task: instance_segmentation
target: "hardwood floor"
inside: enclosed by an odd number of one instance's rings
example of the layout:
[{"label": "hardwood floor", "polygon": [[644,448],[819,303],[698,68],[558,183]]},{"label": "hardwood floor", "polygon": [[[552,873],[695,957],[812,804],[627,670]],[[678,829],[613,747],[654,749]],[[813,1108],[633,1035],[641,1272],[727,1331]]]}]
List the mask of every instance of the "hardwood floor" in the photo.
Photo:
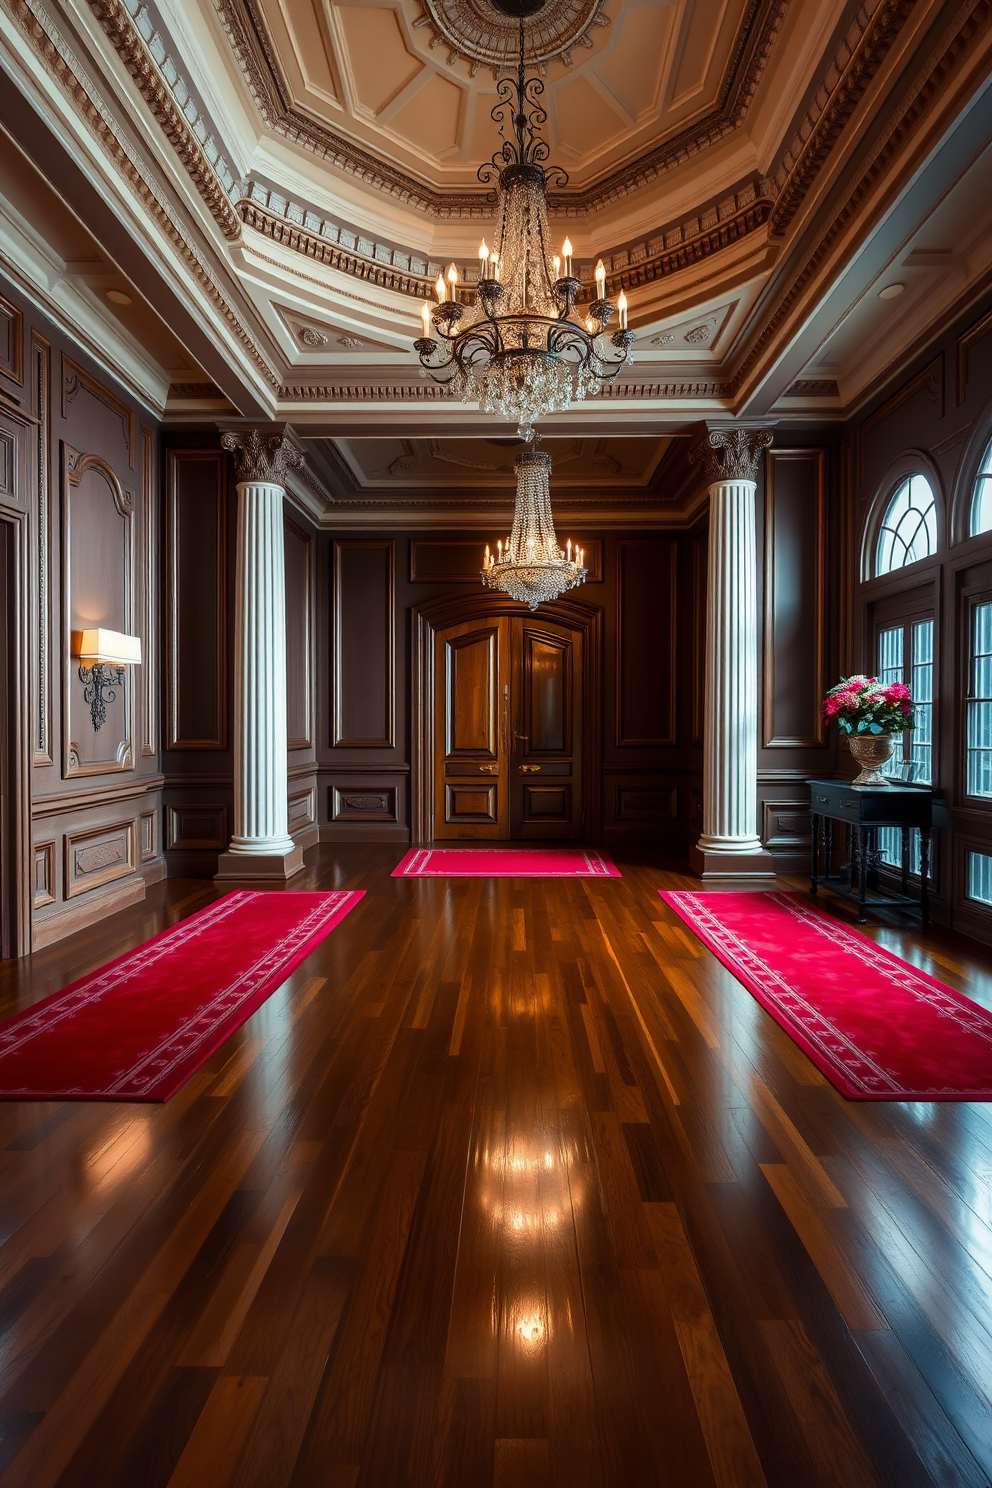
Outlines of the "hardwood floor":
[{"label": "hardwood floor", "polygon": [[[0,1484],[5,1488],[513,1488],[675,1485],[685,1488],[981,1487],[992,1480],[992,1105],[849,1103],[839,1096],[756,1003],[663,905],[655,890],[694,882],[620,856],[622,881],[390,880],[399,847],[324,846],[294,887],[366,887],[367,897],[292,977],[167,1105],[0,1103]],[[211,885],[172,880],[142,904],[24,962],[0,967],[0,1011],[8,1015],[198,908],[214,895]],[[937,931],[872,930],[883,943],[992,1006],[992,962],[980,948]]]}]

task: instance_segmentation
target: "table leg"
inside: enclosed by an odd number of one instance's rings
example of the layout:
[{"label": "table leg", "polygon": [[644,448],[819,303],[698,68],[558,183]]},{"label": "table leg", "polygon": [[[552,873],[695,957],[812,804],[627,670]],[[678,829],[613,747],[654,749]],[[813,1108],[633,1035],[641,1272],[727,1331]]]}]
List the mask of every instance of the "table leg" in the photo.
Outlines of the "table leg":
[{"label": "table leg", "polygon": [[818,891],[818,886],[817,882],[819,865],[820,819],[818,814],[811,810],[810,814],[811,824],[811,875],[810,892],[815,895]]},{"label": "table leg", "polygon": [[921,828],[920,855],[920,876],[921,880],[920,903],[922,924],[928,925],[930,921],[929,890],[930,858],[930,840],[931,834],[929,828]]},{"label": "table leg", "polygon": [[909,865],[909,829],[904,827],[900,829],[901,835],[901,883],[903,896],[908,897],[909,885],[908,881]]},{"label": "table leg", "polygon": [[857,843],[858,863],[858,918],[857,923],[862,924],[866,923],[866,899],[868,887],[867,854],[866,833],[867,829],[859,825],[855,829]]},{"label": "table leg", "polygon": [[826,860],[825,867],[825,874],[829,878],[832,871],[833,845],[833,821],[829,818],[824,818],[824,834],[825,856]]}]

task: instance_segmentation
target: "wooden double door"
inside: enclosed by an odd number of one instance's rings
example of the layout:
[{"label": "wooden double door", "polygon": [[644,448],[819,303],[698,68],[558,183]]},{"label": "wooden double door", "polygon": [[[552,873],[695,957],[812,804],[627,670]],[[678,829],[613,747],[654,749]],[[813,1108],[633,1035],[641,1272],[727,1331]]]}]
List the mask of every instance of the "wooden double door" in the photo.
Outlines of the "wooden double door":
[{"label": "wooden double door", "polygon": [[583,836],[582,764],[583,674],[583,632],[536,617],[500,616],[450,626],[435,633],[435,839],[571,839]]}]

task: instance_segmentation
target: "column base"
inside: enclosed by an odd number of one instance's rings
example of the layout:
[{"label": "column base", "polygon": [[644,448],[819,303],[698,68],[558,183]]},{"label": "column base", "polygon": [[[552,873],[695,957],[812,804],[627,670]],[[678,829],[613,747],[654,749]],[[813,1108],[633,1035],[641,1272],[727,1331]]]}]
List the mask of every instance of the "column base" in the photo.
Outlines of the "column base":
[{"label": "column base", "polygon": [[230,850],[220,855],[214,882],[235,880],[243,882],[285,882],[304,868],[303,848],[295,843],[291,850],[284,853],[261,854],[241,852]]},{"label": "column base", "polygon": [[776,878],[772,854],[758,844],[755,848],[742,852],[713,844],[698,843],[689,848],[689,863],[691,871],[706,881],[717,879],[738,881],[742,883],[769,882]]}]

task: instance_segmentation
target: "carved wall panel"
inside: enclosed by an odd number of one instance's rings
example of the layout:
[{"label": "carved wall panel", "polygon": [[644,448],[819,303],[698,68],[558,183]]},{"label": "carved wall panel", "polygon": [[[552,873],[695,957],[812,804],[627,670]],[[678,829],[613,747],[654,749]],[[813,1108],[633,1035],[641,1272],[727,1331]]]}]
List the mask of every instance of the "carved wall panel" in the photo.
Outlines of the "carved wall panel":
[{"label": "carved wall panel", "polygon": [[64,839],[64,897],[69,899],[134,873],[137,861],[135,821],[129,820],[112,825],[67,832]]},{"label": "carved wall panel", "polygon": [[764,591],[763,748],[814,749],[824,747],[826,738],[819,705],[827,686],[827,518],[826,451],[822,449],[772,449],[766,457]]},{"label": "carved wall panel", "polygon": [[293,749],[310,749],[313,742],[313,572],[313,541],[311,535],[287,518],[285,525],[286,625],[287,657],[287,714],[288,748]]},{"label": "carved wall panel", "polygon": [[37,417],[34,516],[35,579],[32,657],[36,714],[33,723],[33,760],[35,765],[49,766],[54,762],[52,735],[53,689],[51,654],[52,617],[52,510],[50,436],[51,414],[51,345],[37,331],[31,331],[31,375],[34,386],[35,413]]},{"label": "carved wall panel", "polygon": [[54,902],[57,896],[56,871],[56,844],[54,840],[34,844],[34,852],[33,905],[36,909]]},{"label": "carved wall panel", "polygon": [[24,323],[23,314],[19,308],[0,295],[0,375],[19,385],[23,383]]},{"label": "carved wall panel", "polygon": [[674,745],[677,741],[676,719],[678,563],[678,540],[673,537],[618,540],[617,547],[617,700],[616,740],[618,747],[644,747]]},{"label": "carved wall panel", "polygon": [[291,791],[288,798],[288,825],[291,834],[297,833],[313,825],[316,820],[316,786],[309,786],[302,790]]},{"label": "carved wall panel", "polygon": [[204,850],[221,851],[227,847],[230,835],[228,825],[228,807],[222,803],[199,803],[181,806],[168,805],[166,809],[166,845],[167,849]]},{"label": "carved wall panel", "polygon": [[75,411],[87,430],[89,448],[110,450],[123,441],[130,467],[135,467],[135,416],[131,407],[114,393],[107,385],[93,376],[64,351],[61,360],[61,413],[64,421]]},{"label": "carved wall panel", "polygon": [[395,743],[394,541],[356,541],[346,540],[333,543],[332,674],[331,742],[333,747],[392,749]]},{"label": "carved wall panel", "polygon": [[358,786],[332,786],[331,819],[336,822],[347,821],[397,822],[397,791],[395,786],[368,787]]},{"label": "carved wall panel", "polygon": [[86,628],[101,627],[128,634],[135,634],[133,492],[124,488],[110,464],[100,456],[82,453],[62,442],[63,770],[66,777],[93,775],[134,768],[133,725],[134,668],[126,668],[124,679],[107,702],[106,720],[97,730],[77,674],[78,665],[72,636]]},{"label": "carved wall panel", "polygon": [[139,830],[140,856],[142,861],[147,861],[155,857],[158,851],[158,814],[155,810],[142,813],[139,819]]},{"label": "carved wall panel", "polygon": [[676,786],[632,786],[618,785],[616,789],[615,818],[618,822],[672,821],[679,819],[679,792]]},{"label": "carved wall panel", "polygon": [[226,457],[220,450],[170,450],[166,478],[166,693],[167,727],[166,748],[173,750],[225,750],[228,712],[226,550],[227,526]]}]

